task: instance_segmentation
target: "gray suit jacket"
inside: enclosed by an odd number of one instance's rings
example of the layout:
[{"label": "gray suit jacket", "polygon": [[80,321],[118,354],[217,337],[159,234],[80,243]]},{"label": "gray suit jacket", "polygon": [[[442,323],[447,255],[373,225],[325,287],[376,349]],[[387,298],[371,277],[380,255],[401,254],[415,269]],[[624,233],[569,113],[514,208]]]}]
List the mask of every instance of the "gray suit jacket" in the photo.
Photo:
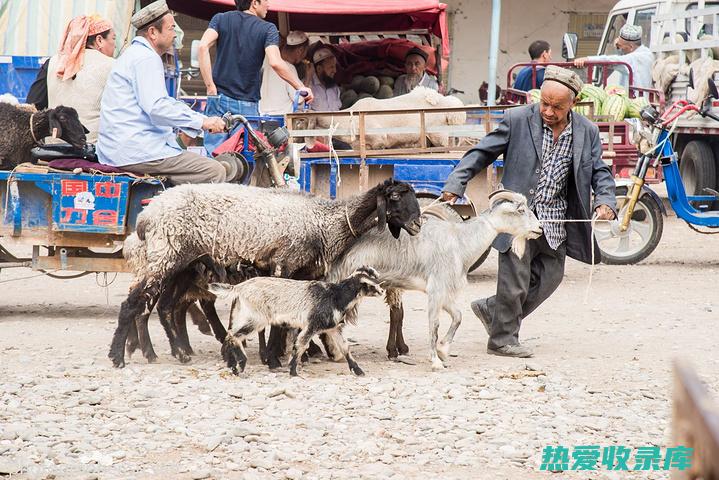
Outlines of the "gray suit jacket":
[{"label": "gray suit jacket", "polygon": [[[524,195],[530,200],[536,192],[541,164],[542,142],[542,122],[538,104],[508,109],[498,127],[467,152],[445,183],[443,190],[461,196],[464,192],[468,181],[504,153],[504,167],[502,182],[504,188]],[[610,169],[601,158],[602,150],[598,127],[581,115],[574,113],[572,117],[573,139],[573,165],[567,184],[567,219],[590,219],[595,207],[604,204],[616,211],[615,185]],[[566,249],[569,256],[585,263],[591,263],[591,227],[589,223],[566,223],[567,236]],[[511,237],[502,233],[493,244],[500,252],[507,252],[511,245]],[[595,262],[599,263],[601,256],[595,242]],[[592,205],[592,190],[594,194],[594,202]]]}]

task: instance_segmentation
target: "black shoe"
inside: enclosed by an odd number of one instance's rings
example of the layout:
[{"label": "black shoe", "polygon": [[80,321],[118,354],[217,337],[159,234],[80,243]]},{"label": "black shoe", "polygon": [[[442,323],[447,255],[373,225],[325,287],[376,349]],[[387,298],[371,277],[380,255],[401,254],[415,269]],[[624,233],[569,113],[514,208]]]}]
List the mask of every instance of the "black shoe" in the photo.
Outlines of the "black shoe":
[{"label": "black shoe", "polygon": [[514,345],[505,345],[496,349],[493,349],[489,347],[487,349],[487,353],[493,355],[509,357],[528,358],[533,356],[533,352],[528,348],[520,344]]},{"label": "black shoe", "polygon": [[474,314],[479,318],[483,325],[488,335],[490,335],[492,318],[489,310],[488,303],[488,299],[484,298],[485,299],[479,299],[471,303],[471,308]]}]

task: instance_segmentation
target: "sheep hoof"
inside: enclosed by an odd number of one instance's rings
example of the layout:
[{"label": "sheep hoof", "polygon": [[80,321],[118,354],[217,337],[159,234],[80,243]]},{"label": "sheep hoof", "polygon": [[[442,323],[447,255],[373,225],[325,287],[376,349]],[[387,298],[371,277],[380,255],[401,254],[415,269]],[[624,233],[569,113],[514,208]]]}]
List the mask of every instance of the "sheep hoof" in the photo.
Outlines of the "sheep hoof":
[{"label": "sheep hoof", "polygon": [[123,368],[125,367],[125,363],[124,358],[112,358],[113,366],[116,368]]},{"label": "sheep hoof", "polygon": [[364,372],[359,366],[355,365],[355,366],[351,368],[352,373],[353,373],[357,376],[364,376],[365,374]]},{"label": "sheep hoof", "polygon": [[182,353],[178,353],[177,359],[183,364],[188,363],[191,361],[191,357],[189,355]]},{"label": "sheep hoof", "polygon": [[400,344],[397,346],[397,350],[399,354],[400,355],[407,355],[409,352],[409,347],[405,344]]}]

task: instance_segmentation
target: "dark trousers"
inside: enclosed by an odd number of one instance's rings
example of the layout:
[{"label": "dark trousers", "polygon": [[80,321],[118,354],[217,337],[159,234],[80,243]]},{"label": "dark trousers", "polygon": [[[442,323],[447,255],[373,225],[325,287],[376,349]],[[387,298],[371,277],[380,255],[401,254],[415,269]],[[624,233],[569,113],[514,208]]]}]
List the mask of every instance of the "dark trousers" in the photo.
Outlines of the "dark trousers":
[{"label": "dark trousers", "polygon": [[563,278],[567,243],[563,243],[555,250],[549,246],[544,236],[539,238],[527,241],[524,256],[520,259],[510,251],[499,254],[497,293],[488,299],[489,310],[492,314],[491,334],[488,343],[489,348],[496,349],[505,345],[518,344],[520,326],[523,318],[531,313],[557,289]]}]

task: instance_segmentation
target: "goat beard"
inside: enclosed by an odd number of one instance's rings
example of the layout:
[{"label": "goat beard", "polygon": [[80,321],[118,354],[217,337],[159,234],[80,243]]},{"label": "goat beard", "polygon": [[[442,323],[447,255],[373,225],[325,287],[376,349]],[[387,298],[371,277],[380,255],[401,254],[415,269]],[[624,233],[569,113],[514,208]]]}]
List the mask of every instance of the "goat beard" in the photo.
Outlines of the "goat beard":
[{"label": "goat beard", "polygon": [[526,247],[526,237],[519,237],[515,236],[512,240],[511,249],[514,254],[521,259],[524,255]]}]

